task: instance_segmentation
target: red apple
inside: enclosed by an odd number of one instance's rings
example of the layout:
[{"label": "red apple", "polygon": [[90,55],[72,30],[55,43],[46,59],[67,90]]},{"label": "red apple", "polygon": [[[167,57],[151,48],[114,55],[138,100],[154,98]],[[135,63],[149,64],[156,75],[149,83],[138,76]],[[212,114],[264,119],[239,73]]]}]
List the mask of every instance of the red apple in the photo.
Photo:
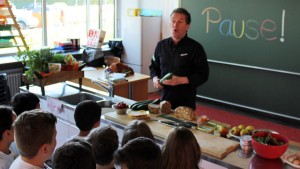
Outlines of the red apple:
[{"label": "red apple", "polygon": [[229,130],[227,130],[229,129],[224,126],[218,126],[218,130],[221,136],[226,136],[227,135]]}]

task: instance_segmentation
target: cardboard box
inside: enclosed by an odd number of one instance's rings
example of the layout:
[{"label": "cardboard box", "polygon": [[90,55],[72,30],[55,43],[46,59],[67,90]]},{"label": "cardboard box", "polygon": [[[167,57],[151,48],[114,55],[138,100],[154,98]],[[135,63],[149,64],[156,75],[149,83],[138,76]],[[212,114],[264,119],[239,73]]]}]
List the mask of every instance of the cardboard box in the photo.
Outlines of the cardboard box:
[{"label": "cardboard box", "polygon": [[86,46],[88,47],[97,48],[101,48],[102,44],[103,44],[106,32],[102,30],[98,29],[89,29],[88,32],[87,42]]}]

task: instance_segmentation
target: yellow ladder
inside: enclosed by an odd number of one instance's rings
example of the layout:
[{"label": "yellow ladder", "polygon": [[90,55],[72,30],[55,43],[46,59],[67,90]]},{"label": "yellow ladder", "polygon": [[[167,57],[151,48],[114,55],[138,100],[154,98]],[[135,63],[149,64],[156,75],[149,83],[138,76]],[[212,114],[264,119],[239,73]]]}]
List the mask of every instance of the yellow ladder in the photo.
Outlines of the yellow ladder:
[{"label": "yellow ladder", "polygon": [[[12,20],[13,21],[13,25],[11,26],[15,27],[18,33],[18,35],[20,38],[23,44],[23,47],[25,47],[27,51],[29,48],[21,31],[19,24],[18,24],[15,16],[12,10],[12,8],[8,0],[3,1],[6,3],[2,4],[0,8],[5,8],[5,6],[8,10],[10,16],[9,16]],[[18,44],[18,43],[15,36],[14,36],[13,40],[15,44]],[[18,49],[18,51],[21,51],[20,46],[21,45],[19,45],[15,47],[19,48]],[[7,22],[6,17],[7,16],[3,16],[6,22]],[[13,33],[11,29],[10,30],[11,35],[13,35]]]}]

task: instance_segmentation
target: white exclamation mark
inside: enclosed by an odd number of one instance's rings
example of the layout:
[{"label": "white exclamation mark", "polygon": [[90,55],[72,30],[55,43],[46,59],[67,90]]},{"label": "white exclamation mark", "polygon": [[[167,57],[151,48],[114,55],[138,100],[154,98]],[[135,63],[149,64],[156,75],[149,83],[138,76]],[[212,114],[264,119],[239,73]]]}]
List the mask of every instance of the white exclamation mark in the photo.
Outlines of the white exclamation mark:
[{"label": "white exclamation mark", "polygon": [[284,28],[285,14],[285,10],[283,10],[282,13],[282,26],[281,35],[282,37],[280,39],[281,42],[284,42]]}]

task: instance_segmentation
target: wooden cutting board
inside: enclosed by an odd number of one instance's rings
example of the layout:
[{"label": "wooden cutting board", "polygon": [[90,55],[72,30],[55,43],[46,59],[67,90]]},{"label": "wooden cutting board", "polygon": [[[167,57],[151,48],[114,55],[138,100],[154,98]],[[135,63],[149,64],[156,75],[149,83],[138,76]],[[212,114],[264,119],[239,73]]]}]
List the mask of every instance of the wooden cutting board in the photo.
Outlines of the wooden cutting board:
[{"label": "wooden cutting board", "polygon": [[[238,148],[239,147],[239,143],[228,139],[213,135],[206,133],[200,131],[195,129],[191,129],[200,145],[202,153],[203,153],[210,156],[221,159]],[[169,132],[171,131],[172,127],[162,124],[156,121],[152,121],[150,120],[146,122],[149,126],[153,134],[164,139],[167,137]],[[109,112],[103,116],[107,119],[125,126],[129,124],[134,119],[126,115],[118,115],[117,113],[113,112]],[[151,115],[151,119],[152,118],[164,120],[166,119],[158,118],[154,115]]]}]

